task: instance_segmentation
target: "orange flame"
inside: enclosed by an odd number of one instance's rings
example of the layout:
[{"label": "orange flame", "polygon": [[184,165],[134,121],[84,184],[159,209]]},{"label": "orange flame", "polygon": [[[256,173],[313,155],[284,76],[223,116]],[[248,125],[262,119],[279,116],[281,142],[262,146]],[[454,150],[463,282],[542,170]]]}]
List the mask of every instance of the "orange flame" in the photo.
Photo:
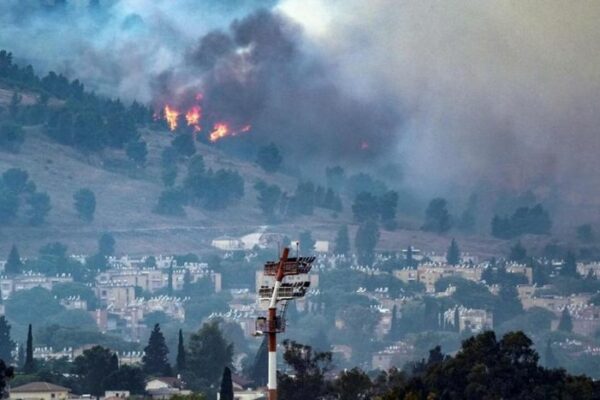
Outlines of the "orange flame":
[{"label": "orange flame", "polygon": [[202,111],[200,107],[198,106],[194,106],[188,110],[185,116],[187,123],[188,126],[194,126],[195,128],[199,128],[199,124],[201,117]]},{"label": "orange flame", "polygon": [[229,135],[230,135],[230,130],[229,125],[223,122],[220,122],[215,124],[213,130],[210,134],[209,138],[211,142],[215,142]]},{"label": "orange flame", "polygon": [[165,105],[164,110],[164,114],[170,130],[173,131],[177,128],[178,122],[178,118],[180,114],[180,112],[175,109],[170,107],[169,105]]}]

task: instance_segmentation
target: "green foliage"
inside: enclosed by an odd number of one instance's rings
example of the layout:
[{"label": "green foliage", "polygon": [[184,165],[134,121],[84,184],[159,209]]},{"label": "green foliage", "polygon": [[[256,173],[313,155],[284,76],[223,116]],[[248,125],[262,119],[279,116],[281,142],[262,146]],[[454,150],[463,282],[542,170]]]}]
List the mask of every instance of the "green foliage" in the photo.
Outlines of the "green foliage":
[{"label": "green foliage", "polygon": [[560,331],[567,332],[572,332],[573,326],[572,320],[569,312],[567,308],[565,307],[562,312],[561,315],[557,329]]},{"label": "green foliage", "polygon": [[90,349],[84,351],[82,355],[78,356],[74,361],[74,372],[79,375],[79,385],[82,392],[91,394],[95,396],[103,395],[106,388],[107,379],[114,371],[113,353],[109,349],[99,346],[95,346]]},{"label": "green foliage", "polygon": [[98,245],[98,254],[105,256],[110,256],[114,255],[116,242],[112,234],[108,233],[103,233],[99,240]]},{"label": "green foliage", "polygon": [[367,221],[359,226],[356,234],[354,243],[358,258],[358,262],[364,265],[371,265],[374,259],[374,251],[379,239],[380,234],[377,223],[373,221]]},{"label": "green foliage", "polygon": [[350,240],[349,236],[348,227],[345,225],[340,227],[336,235],[335,244],[335,249],[336,254],[345,255],[350,252]]},{"label": "green foliage", "polygon": [[27,204],[31,207],[27,210],[27,214],[29,218],[29,224],[33,226],[37,226],[43,224],[47,215],[51,211],[50,196],[45,192],[36,192],[27,197]]},{"label": "green foliage", "polygon": [[11,222],[16,218],[19,207],[19,199],[16,194],[9,190],[6,185],[0,182],[0,223],[7,224]]},{"label": "green foliage", "polygon": [[342,371],[333,383],[333,389],[338,395],[340,400],[347,400],[366,399],[370,398],[373,391],[372,383],[368,375],[358,368],[353,368],[353,369]]},{"label": "green foliage", "polygon": [[457,243],[455,239],[453,238],[449,247],[447,251],[446,258],[447,263],[450,265],[455,265],[453,266],[460,264],[461,256],[460,250]]},{"label": "green foliage", "polygon": [[178,216],[185,216],[185,211],[183,207],[185,202],[185,198],[180,190],[172,189],[168,189],[163,191],[162,191],[159,197],[157,206],[155,207],[154,212],[161,215]]},{"label": "green foliage", "polygon": [[129,159],[139,166],[144,166],[148,154],[147,145],[145,141],[131,141],[126,146],[126,154]]},{"label": "green foliage", "polygon": [[25,139],[25,135],[21,126],[17,124],[8,122],[4,122],[0,124],[0,149],[12,153],[18,153]]},{"label": "green foliage", "polygon": [[5,316],[0,316],[0,359],[7,363],[11,363],[13,361],[13,357],[12,353],[14,350],[16,345],[14,341],[12,341],[10,334],[11,326],[6,319]]},{"label": "green foliage", "polygon": [[33,345],[32,326],[30,323],[28,326],[28,330],[26,346],[26,351],[25,362],[23,367],[23,371],[27,374],[29,374],[35,371],[36,363],[33,357]]},{"label": "green foliage", "polygon": [[88,188],[82,188],[73,194],[74,207],[78,214],[79,218],[90,223],[93,219],[96,208],[96,200],[94,192]]},{"label": "green foliage", "polygon": [[143,369],[146,374],[158,376],[171,376],[171,367],[168,361],[168,355],[169,351],[166,344],[165,339],[160,329],[160,326],[157,322],[154,326],[149,338],[148,344],[144,349],[145,354],[143,358]]},{"label": "green foliage", "polygon": [[178,373],[180,373],[186,369],[186,351],[184,345],[183,334],[181,329],[179,329],[178,340],[178,344],[176,362],[176,368]]},{"label": "green foliage", "polygon": [[4,271],[6,274],[13,275],[18,274],[22,272],[23,264],[20,257],[17,247],[13,244],[10,251],[7,261],[4,267]]},{"label": "green foliage", "polygon": [[585,243],[589,243],[594,241],[595,237],[595,233],[591,225],[592,224],[585,224],[578,226],[576,230],[577,239]]},{"label": "green foliage", "polygon": [[223,371],[223,375],[222,375],[220,388],[219,395],[220,393],[219,400],[234,400],[233,385],[231,374],[231,370],[229,367],[225,367]]},{"label": "green foliage", "polygon": [[187,370],[183,377],[192,389],[198,389],[212,385],[218,385],[222,370],[227,366],[231,365],[233,353],[233,346],[225,340],[218,326],[218,322],[213,322],[209,323],[205,323],[199,331],[191,336],[188,347]]},{"label": "green foliage", "polygon": [[530,208],[528,207],[521,207],[517,209],[511,217],[502,217],[495,215],[492,221],[492,235],[498,238],[507,239],[513,238],[525,234],[545,235],[549,233],[552,226],[552,221],[548,212],[543,208],[540,203]]},{"label": "green foliage", "polygon": [[394,191],[387,191],[378,197],[369,192],[360,192],[355,198],[352,207],[353,214],[355,221],[361,223],[371,219],[375,221],[380,220],[386,227],[393,228],[395,225],[395,220],[398,204],[398,193]]},{"label": "green foliage", "polygon": [[576,260],[575,255],[572,251],[569,251],[566,256],[563,264],[560,271],[560,275],[562,276],[574,278],[578,278],[580,277],[577,271],[577,264]]},{"label": "green foliage", "polygon": [[279,393],[282,399],[291,400],[318,399],[325,395],[328,390],[325,379],[325,375],[332,369],[332,354],[329,352],[321,352],[315,351],[309,346],[286,340],[283,342],[284,350],[283,358],[293,371],[293,375],[286,375],[282,374],[278,378]]},{"label": "green foliage", "polygon": [[508,259],[515,262],[522,263],[526,261],[527,259],[527,251],[520,241],[518,241],[515,245],[511,247],[510,252]]},{"label": "green foliage", "polygon": [[107,390],[128,390],[133,395],[144,395],[145,391],[145,376],[143,371],[139,367],[127,365],[123,365],[117,369],[111,372],[104,380],[104,385]]},{"label": "green foliage", "polygon": [[174,139],[172,140],[171,145],[174,148],[178,155],[185,157],[189,157],[193,156],[196,152],[193,134],[182,133],[176,135]]},{"label": "green foliage", "polygon": [[60,312],[64,309],[49,291],[40,287],[36,287],[29,290],[21,291],[14,293],[9,300],[6,301],[6,315],[10,320],[18,323],[24,325],[33,321],[37,323],[42,323]]},{"label": "green foliage", "polygon": [[269,143],[271,144],[259,148],[256,161],[259,166],[266,172],[273,173],[279,170],[283,161],[283,158],[278,147],[273,143]]},{"label": "green foliage", "polygon": [[261,180],[259,180],[254,186],[254,188],[258,194],[257,198],[259,207],[265,217],[269,218],[273,217],[278,206],[281,198],[282,192],[279,186],[275,185],[277,184],[270,185]]},{"label": "green foliage", "polygon": [[326,171],[326,176],[327,186],[332,189],[336,191],[340,191],[344,184],[346,178],[345,176],[345,172],[343,168],[339,166],[335,166],[333,167],[327,167],[325,173]]},{"label": "green foliage", "polygon": [[429,204],[425,213],[425,220],[421,230],[432,232],[444,233],[450,230],[452,226],[452,219],[447,208],[447,201],[442,198],[434,198]]},{"label": "green foliage", "polygon": [[314,251],[314,247],[317,241],[313,239],[311,231],[307,230],[304,231],[299,234],[299,239],[301,250],[304,252],[311,253]]},{"label": "green foliage", "polygon": [[10,168],[3,173],[2,177],[2,181],[8,190],[16,195],[18,195],[24,192],[28,189],[29,177],[27,171],[21,169],[15,168]]},{"label": "green foliage", "polygon": [[97,326],[93,317],[85,310],[64,310],[54,315],[48,319],[48,324],[57,325],[66,328],[76,328],[88,331],[97,331]]},{"label": "green foliage", "polygon": [[252,366],[250,372],[250,377],[254,382],[257,387],[267,386],[268,376],[268,339],[266,335],[262,341],[255,355]]}]

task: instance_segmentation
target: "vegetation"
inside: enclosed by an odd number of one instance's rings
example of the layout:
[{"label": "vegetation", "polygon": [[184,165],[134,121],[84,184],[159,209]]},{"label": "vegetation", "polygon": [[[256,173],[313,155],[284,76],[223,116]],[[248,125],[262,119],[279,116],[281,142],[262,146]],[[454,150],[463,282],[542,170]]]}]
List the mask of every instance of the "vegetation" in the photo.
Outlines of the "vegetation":
[{"label": "vegetation", "polygon": [[96,200],[94,192],[88,188],[82,188],[76,192],[73,196],[74,203],[74,207],[80,218],[85,221],[90,222],[93,220],[96,207]]},{"label": "vegetation", "polygon": [[552,221],[549,214],[540,203],[530,208],[526,207],[518,208],[511,217],[502,217],[495,215],[492,221],[492,235],[498,238],[507,239],[513,238],[525,234],[545,235],[549,233],[552,226]]}]

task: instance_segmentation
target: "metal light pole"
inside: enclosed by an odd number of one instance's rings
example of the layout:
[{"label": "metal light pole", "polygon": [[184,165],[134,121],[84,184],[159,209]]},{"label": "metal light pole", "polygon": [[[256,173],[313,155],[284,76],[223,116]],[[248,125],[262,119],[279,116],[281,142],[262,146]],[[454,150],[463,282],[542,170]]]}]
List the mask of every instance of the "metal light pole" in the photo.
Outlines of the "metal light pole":
[{"label": "metal light pole", "polygon": [[[310,285],[308,275],[315,257],[301,257],[289,258],[289,248],[285,247],[278,262],[267,262],[264,267],[264,276],[271,276],[275,278],[273,286],[263,285],[259,291],[259,298],[264,301],[269,301],[267,318],[259,317],[256,322],[256,335],[268,334],[268,381],[267,385],[268,395],[268,400],[277,400],[277,333],[285,332],[285,303],[296,298],[304,297],[307,289]],[[300,276],[292,282],[284,281],[285,276]],[[279,302],[284,302],[281,313],[277,316],[277,306]]]}]

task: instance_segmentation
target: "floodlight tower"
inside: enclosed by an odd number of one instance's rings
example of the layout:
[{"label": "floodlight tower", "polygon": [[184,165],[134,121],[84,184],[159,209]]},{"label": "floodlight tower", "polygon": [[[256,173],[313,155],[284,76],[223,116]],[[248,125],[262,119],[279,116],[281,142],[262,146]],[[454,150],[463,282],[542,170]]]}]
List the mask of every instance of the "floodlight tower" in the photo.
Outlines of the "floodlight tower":
[{"label": "floodlight tower", "polygon": [[[285,247],[278,262],[267,262],[264,266],[264,277],[274,277],[274,282],[268,282],[259,288],[259,297],[261,301],[268,301],[268,310],[267,317],[258,317],[256,323],[256,335],[268,335],[268,400],[277,400],[277,371],[276,367],[277,359],[277,333],[285,332],[285,312],[288,301],[303,297],[310,285],[308,274],[316,257],[301,257],[289,258],[289,248]],[[280,314],[277,314],[277,303],[282,303]]]}]

